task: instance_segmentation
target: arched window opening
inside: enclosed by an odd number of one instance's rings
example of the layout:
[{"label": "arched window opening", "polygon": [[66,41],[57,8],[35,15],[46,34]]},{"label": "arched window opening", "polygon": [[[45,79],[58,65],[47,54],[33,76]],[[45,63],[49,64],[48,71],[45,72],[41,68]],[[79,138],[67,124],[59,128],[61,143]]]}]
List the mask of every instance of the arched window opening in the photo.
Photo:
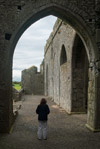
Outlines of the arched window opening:
[{"label": "arched window opening", "polygon": [[[88,104],[87,105],[88,101],[88,70],[89,64],[88,57],[86,51],[86,49],[80,37],[76,34],[73,46],[72,53],[72,111],[75,112],[87,112]],[[79,104],[80,103],[82,104]]]},{"label": "arched window opening", "polygon": [[67,59],[66,52],[64,44],[62,47],[60,59],[60,65],[62,65],[67,62]]}]

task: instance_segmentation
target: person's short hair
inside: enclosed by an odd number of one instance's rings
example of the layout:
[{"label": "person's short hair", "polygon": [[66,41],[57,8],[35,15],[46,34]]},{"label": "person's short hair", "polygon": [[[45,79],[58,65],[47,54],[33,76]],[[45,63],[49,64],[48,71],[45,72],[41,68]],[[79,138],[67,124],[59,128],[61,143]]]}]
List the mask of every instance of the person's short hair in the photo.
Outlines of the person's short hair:
[{"label": "person's short hair", "polygon": [[46,104],[47,102],[48,101],[44,98],[42,98],[40,102],[40,104]]}]

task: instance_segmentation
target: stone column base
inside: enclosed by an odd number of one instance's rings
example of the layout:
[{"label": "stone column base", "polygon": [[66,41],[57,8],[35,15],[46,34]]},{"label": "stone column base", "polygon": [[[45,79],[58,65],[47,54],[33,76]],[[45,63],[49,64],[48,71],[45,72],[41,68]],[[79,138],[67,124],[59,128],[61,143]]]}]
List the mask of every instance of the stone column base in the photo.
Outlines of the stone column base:
[{"label": "stone column base", "polygon": [[100,129],[95,129],[90,126],[91,125],[86,124],[85,126],[87,126],[85,127],[94,132],[100,132]]}]

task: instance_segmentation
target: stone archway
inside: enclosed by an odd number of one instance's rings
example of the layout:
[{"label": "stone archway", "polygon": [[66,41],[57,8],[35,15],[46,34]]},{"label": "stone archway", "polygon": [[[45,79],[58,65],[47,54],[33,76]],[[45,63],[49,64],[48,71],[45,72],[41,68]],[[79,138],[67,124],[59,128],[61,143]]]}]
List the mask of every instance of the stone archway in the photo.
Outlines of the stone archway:
[{"label": "stone archway", "polygon": [[[77,32],[80,36],[85,46],[89,60],[90,64],[89,79],[90,80],[89,85],[89,106],[88,119],[87,123],[90,128],[94,130],[100,128],[100,123],[98,115],[99,115],[100,111],[98,110],[99,108],[98,100],[99,96],[99,85],[97,81],[99,80],[100,83],[100,81],[98,73],[99,62],[99,57],[96,44],[95,23],[94,19],[95,13],[94,8],[95,4],[94,1],[90,3],[85,4],[83,0],[80,4],[77,0],[73,1],[69,1],[61,0],[63,1],[51,0],[42,0],[44,1],[39,0],[27,1],[28,0],[21,1],[15,0],[17,1],[1,2],[0,9],[2,12],[0,16],[1,17],[0,34],[1,32],[0,43],[0,61],[1,65],[0,74],[0,132],[9,132],[13,122],[12,97],[11,98],[12,88],[12,84],[11,86],[12,78],[12,62],[14,50],[17,42],[24,31],[33,23],[41,18],[42,18],[51,14],[56,16],[62,19],[70,24]],[[86,10],[86,8],[88,10],[88,14]],[[5,8],[6,10],[7,13],[5,13]]]},{"label": "stone archway", "polygon": [[72,51],[72,112],[79,113],[85,113],[87,112],[87,108],[88,92],[88,68],[89,70],[88,60],[85,47],[84,47],[83,43],[78,35],[76,33],[73,46]]}]

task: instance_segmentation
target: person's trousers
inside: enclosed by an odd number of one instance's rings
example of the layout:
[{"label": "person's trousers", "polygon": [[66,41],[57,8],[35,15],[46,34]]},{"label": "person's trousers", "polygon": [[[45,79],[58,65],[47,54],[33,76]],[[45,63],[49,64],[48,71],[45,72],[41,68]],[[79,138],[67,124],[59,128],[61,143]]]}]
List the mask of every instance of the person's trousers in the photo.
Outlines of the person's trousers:
[{"label": "person's trousers", "polygon": [[42,139],[43,136],[43,139],[47,139],[47,121],[38,121],[38,132],[37,133],[38,139]]}]

